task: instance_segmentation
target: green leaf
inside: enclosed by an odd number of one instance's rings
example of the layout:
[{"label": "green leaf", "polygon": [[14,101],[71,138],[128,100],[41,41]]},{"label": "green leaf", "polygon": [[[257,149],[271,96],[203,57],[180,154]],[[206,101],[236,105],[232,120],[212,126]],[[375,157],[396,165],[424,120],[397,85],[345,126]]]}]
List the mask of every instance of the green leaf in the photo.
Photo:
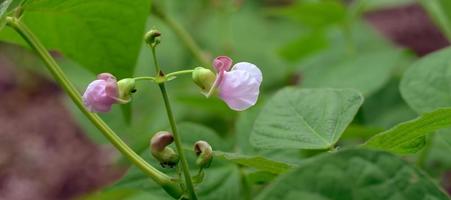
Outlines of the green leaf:
[{"label": "green leaf", "polygon": [[421,3],[423,7],[425,7],[428,12],[444,32],[450,40],[451,38],[451,1],[447,0],[420,0],[419,2]]},{"label": "green leaf", "polygon": [[415,62],[405,73],[401,82],[400,87],[402,96],[413,109],[419,113],[429,112],[441,107],[451,107],[451,47],[443,50],[433,53]]},{"label": "green leaf", "polygon": [[285,88],[278,92],[267,104],[256,120],[253,131],[251,135],[251,141],[252,145],[258,148],[271,149],[288,149],[292,148],[299,149],[324,149],[332,147],[338,140],[347,126],[352,120],[359,108],[363,102],[363,96],[358,92],[351,89],[309,89]]},{"label": "green leaf", "polygon": [[[117,0],[113,1],[105,0],[67,0],[63,1],[47,0],[41,0],[39,1],[30,1],[26,8],[22,19],[38,37],[48,49],[60,51],[63,55],[68,57],[79,63],[93,73],[110,72],[121,78],[131,76],[133,73],[138,54],[143,43],[142,39],[146,22],[150,7],[150,0]],[[11,29],[6,30],[0,34],[2,40],[18,43],[26,45]]]},{"label": "green leaf", "polygon": [[450,198],[439,188],[421,171],[410,165],[401,159],[393,155],[384,152],[361,150],[345,150],[335,153],[316,157],[300,166],[292,172],[283,175],[279,178],[256,198],[259,200],[295,200],[300,199],[298,194],[307,199],[328,200],[369,200],[392,199],[424,200],[428,199],[443,200]]},{"label": "green leaf", "polygon": [[[145,192],[137,190],[129,189],[115,189],[117,190],[112,190],[100,192],[95,193],[78,198],[80,200],[139,200],[158,199],[156,198],[161,199],[161,197],[153,195],[150,193]],[[169,199],[171,198],[166,198]]]},{"label": "green leaf", "polygon": [[404,154],[405,153],[413,153],[421,149],[424,145],[424,141],[421,139],[428,134],[436,131],[443,128],[451,127],[451,108],[443,108],[432,112],[424,114],[416,119],[402,123],[384,132],[378,134],[369,139],[363,146],[369,148],[379,149],[396,153]]},{"label": "green leaf", "polygon": [[330,56],[328,61],[322,61],[318,63],[312,63],[306,66],[304,70],[302,71],[304,79],[302,83],[302,87],[313,88],[352,88],[360,91],[366,96],[368,96],[375,91],[387,83],[393,70],[404,55],[403,51],[397,51],[389,49],[384,49],[384,50],[347,55],[342,53],[337,53]]},{"label": "green leaf", "polygon": [[345,6],[341,3],[337,1],[328,1],[324,2],[305,2],[299,3],[281,8],[271,10],[271,13],[277,15],[284,16],[293,20],[301,23],[306,26],[314,28],[319,28],[334,24],[343,23],[346,18],[346,11]]},{"label": "green leaf", "polygon": [[306,34],[301,35],[298,39],[290,42],[279,49],[279,54],[285,59],[291,61],[296,61],[300,59],[310,55],[318,51],[327,47],[328,43],[326,39],[325,33],[320,31],[313,31]]},{"label": "green leaf", "polygon": [[233,162],[237,164],[246,166],[254,168],[263,171],[270,172],[276,174],[281,174],[287,171],[292,168],[292,166],[285,163],[271,160],[265,158],[260,156],[250,156],[242,155],[234,153],[229,153],[225,152],[215,151],[214,154],[215,158],[225,159],[225,160]]},{"label": "green leaf", "polygon": [[8,9],[13,0],[5,0],[1,3],[0,4],[0,30],[2,30],[6,24],[6,18]]}]

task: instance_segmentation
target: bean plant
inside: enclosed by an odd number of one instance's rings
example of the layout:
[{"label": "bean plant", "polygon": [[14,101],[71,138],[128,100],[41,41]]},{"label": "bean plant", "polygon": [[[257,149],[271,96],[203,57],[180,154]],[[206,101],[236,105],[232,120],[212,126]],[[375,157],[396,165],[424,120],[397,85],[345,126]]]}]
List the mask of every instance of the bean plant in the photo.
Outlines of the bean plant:
[{"label": "bean plant", "polygon": [[[50,74],[71,100],[74,114],[86,128],[87,132],[100,133],[122,156],[117,162],[128,167],[127,173],[113,184],[80,199],[246,199],[279,200],[283,199],[334,200],[392,199],[427,200],[450,199],[439,179],[451,165],[446,162],[449,132],[451,125],[451,100],[450,96],[451,48],[445,48],[418,59],[407,51],[393,46],[372,31],[360,20],[365,4],[372,1],[357,1],[347,4],[340,1],[300,1],[289,7],[268,11],[272,17],[289,18],[308,27],[299,38],[279,48],[279,58],[274,58],[273,54],[255,54],[242,50],[234,50],[243,53],[238,55],[232,50],[215,50],[228,46],[228,23],[235,22],[230,13],[247,11],[231,11],[236,1],[221,1],[219,23],[213,28],[207,26],[194,36],[172,16],[165,6],[188,7],[199,3],[192,2],[133,0],[5,0],[0,5],[0,40],[28,47],[41,59]],[[277,33],[283,23],[272,26],[276,30],[266,37],[262,37],[264,26],[254,14],[239,16],[245,26],[239,27],[237,49],[245,49],[255,44],[251,52],[264,52],[298,29],[291,24],[285,33]],[[447,37],[451,26],[450,7],[446,0],[419,1],[432,14]],[[81,81],[67,69],[67,64],[49,51],[57,52],[83,68],[88,76]],[[181,54],[188,55],[190,61],[179,67],[170,64],[180,63]],[[443,163],[444,169],[433,169],[429,162]],[[143,69],[140,73],[134,71],[138,56]],[[196,40],[203,37],[207,37],[202,50]],[[437,160],[433,155],[434,151],[442,152]],[[197,8],[200,13],[207,15],[204,8]],[[298,69],[281,65],[303,66]],[[329,35],[336,42],[328,44]],[[282,57],[286,62],[273,61]],[[152,15],[146,27],[149,11]],[[313,18],[305,17],[304,12],[309,13]],[[157,18],[162,24],[154,23]]]}]

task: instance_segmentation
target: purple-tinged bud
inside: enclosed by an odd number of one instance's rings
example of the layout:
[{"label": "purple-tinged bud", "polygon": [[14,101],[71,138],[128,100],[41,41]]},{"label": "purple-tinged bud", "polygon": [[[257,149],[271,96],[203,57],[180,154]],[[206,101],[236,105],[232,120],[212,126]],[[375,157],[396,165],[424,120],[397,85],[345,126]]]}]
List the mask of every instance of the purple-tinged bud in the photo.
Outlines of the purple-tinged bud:
[{"label": "purple-tinged bud", "polygon": [[213,62],[213,65],[217,71],[218,72],[225,71],[229,71],[232,66],[233,62],[233,61],[230,57],[224,56],[219,56],[215,58]]},{"label": "purple-tinged bud", "polygon": [[196,67],[193,72],[192,74],[192,78],[195,84],[199,86],[204,94],[207,94],[210,90],[214,83],[216,78],[216,76],[211,70],[201,67]]},{"label": "purple-tinged bud", "polygon": [[155,134],[152,138],[150,142],[150,146],[151,152],[153,156],[156,160],[160,162],[161,166],[165,168],[168,167],[172,168],[177,164],[179,160],[179,156],[178,155],[172,148],[168,147],[174,140],[172,133],[165,131],[160,131]]},{"label": "purple-tinged bud", "polygon": [[90,83],[87,88],[83,96],[83,101],[86,107],[92,112],[109,112],[112,105],[118,102],[118,95],[119,95],[117,82],[115,77],[108,73],[103,73],[98,75],[98,79]]},{"label": "purple-tinged bud", "polygon": [[210,166],[213,159],[213,152],[212,148],[207,142],[203,141],[197,141],[194,146],[194,151],[197,157],[196,163],[199,167],[203,168],[207,168]]},{"label": "purple-tinged bud", "polygon": [[127,79],[123,79],[117,82],[118,86],[119,94],[119,98],[127,102],[128,102],[132,99],[131,98],[132,93],[136,92],[135,85],[135,80],[131,78],[125,78]]}]

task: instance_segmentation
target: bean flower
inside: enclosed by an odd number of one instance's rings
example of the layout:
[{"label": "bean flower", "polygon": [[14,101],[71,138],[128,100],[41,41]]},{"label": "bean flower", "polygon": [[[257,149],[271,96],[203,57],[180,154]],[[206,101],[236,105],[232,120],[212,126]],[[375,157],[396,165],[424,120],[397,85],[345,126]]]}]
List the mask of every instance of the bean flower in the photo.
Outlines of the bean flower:
[{"label": "bean flower", "polygon": [[134,81],[130,81],[129,79],[124,79],[118,82],[112,74],[108,73],[102,73],[97,76],[97,80],[95,80],[89,84],[83,96],[83,101],[85,106],[92,112],[109,112],[113,104],[120,103],[127,103],[130,101],[129,97],[129,93],[134,91]]},{"label": "bean flower", "polygon": [[233,60],[226,56],[219,56],[213,60],[213,65],[217,72],[217,77],[209,94],[209,96],[214,89],[217,89],[219,98],[223,100],[231,109],[238,111],[243,111],[256,104],[259,94],[259,90],[262,80],[262,73],[256,65],[246,62],[239,62],[232,66]]}]

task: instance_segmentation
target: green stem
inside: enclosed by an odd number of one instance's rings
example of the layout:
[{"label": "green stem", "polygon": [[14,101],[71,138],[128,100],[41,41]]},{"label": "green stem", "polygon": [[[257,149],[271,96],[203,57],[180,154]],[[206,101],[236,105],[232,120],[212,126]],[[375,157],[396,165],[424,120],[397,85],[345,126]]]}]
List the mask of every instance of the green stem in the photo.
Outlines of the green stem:
[{"label": "green stem", "polygon": [[[179,155],[184,178],[188,192],[189,192],[190,200],[197,200],[197,198],[192,181],[188,164],[186,157],[183,150],[183,147],[180,136],[178,133],[176,125],[175,120],[170,103],[166,89],[165,85],[165,81],[163,81],[158,83],[159,87],[162,94],[167,114],[170,125],[172,130],[177,151]],[[156,77],[163,77],[164,80],[168,78],[160,70],[157,59],[155,51],[156,47],[152,47],[152,53],[154,61],[155,67],[157,71]],[[178,72],[173,72],[176,73]]]},{"label": "green stem", "polygon": [[170,16],[166,15],[156,3],[155,2],[152,6],[153,10],[152,14],[153,14],[159,18],[171,28],[177,36],[178,36],[185,46],[193,55],[203,67],[207,67],[211,66],[210,62],[208,60],[204,55],[201,49],[194,40],[188,32],[179,24],[173,19]]},{"label": "green stem", "polygon": [[190,74],[195,70],[180,70],[182,71],[178,71],[167,74],[166,76],[168,79],[172,76],[175,76],[185,74]]},{"label": "green stem", "polygon": [[103,134],[117,149],[135,165],[156,182],[162,186],[169,194],[175,197],[181,196],[180,195],[179,189],[176,183],[172,181],[170,177],[156,169],[149,164],[137,154],[123,141],[114,132],[98,115],[89,111],[84,105],[81,96],[73,84],[71,83],[62,70],[48,52],[44,46],[32,32],[28,28],[28,27],[17,18],[7,17],[7,25],[13,28],[16,32],[20,34],[25,41],[35,50],[44,62],[53,76],[66,92],[76,105],[82,112]]},{"label": "green stem", "polygon": [[160,74],[160,68],[158,62],[156,58],[156,49],[155,47],[151,47],[152,54],[154,62],[154,64],[156,72],[156,73],[157,78]]},{"label": "green stem", "polygon": [[183,148],[183,147],[180,136],[178,133],[175,121],[167,93],[165,85],[165,83],[164,82],[159,84],[160,89],[163,96],[164,101],[169,121],[174,137],[174,139],[177,151],[179,155],[182,169],[187,189],[189,193],[190,197],[191,200],[197,200],[197,198],[193,185],[187,160],[184,153]]},{"label": "green stem", "polygon": [[155,77],[136,77],[132,79],[136,80],[134,81],[139,81],[146,80],[155,81]]}]

